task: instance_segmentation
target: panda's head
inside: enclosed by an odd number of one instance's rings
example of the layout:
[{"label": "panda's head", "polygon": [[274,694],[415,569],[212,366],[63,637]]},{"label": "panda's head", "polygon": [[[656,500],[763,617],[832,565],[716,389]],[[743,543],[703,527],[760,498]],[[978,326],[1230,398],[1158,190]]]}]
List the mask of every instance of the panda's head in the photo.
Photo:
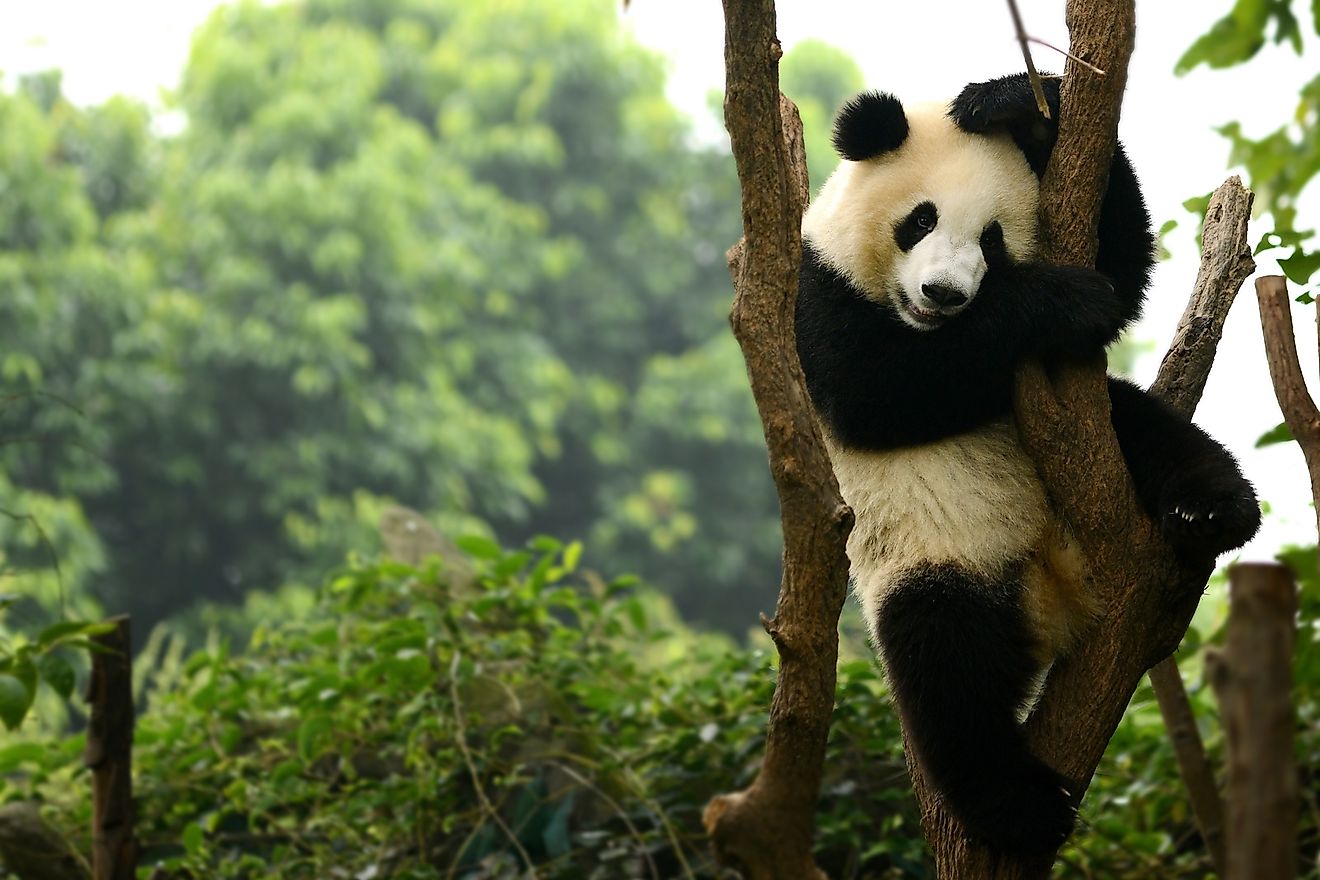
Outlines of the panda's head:
[{"label": "panda's head", "polygon": [[906,111],[896,97],[874,91],[857,96],[842,108],[835,122],[834,144],[843,159],[803,218],[803,235],[821,258],[868,297],[891,308],[903,322],[919,330],[931,330],[957,316],[976,297],[988,268],[1000,261],[1020,262],[1031,258],[1036,250],[1038,181],[1020,150],[1007,134],[970,134],[959,129],[948,116],[945,105],[916,106]]}]

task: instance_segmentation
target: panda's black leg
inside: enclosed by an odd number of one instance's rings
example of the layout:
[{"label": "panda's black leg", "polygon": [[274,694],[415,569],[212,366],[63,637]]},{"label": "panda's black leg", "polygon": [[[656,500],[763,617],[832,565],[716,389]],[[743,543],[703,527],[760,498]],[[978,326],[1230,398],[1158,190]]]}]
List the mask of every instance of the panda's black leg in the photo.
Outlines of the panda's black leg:
[{"label": "panda's black leg", "polygon": [[1038,668],[1022,604],[1022,585],[1014,579],[987,582],[951,566],[941,565],[910,573],[882,599],[875,630],[884,656],[888,680],[912,744],[929,779],[971,835],[1000,850],[1021,853],[1051,852],[1063,842],[1074,825],[1075,811],[1066,780],[1030,753],[1016,714],[1028,695]]},{"label": "panda's black leg", "polygon": [[1130,383],[1110,377],[1111,419],[1140,501],[1174,547],[1197,558],[1212,557],[1243,545],[1255,535],[1260,523],[1260,510],[1253,489],[1228,451],[1162,401]]}]

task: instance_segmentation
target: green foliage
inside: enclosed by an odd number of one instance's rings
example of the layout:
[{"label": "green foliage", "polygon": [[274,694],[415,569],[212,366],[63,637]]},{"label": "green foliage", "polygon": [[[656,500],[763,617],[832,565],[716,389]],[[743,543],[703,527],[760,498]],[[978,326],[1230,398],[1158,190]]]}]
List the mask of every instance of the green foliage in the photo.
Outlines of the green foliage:
[{"label": "green foliage", "polygon": [[[763,638],[753,650],[685,629],[667,602],[625,577],[609,581],[582,566],[582,547],[539,538],[522,551],[507,552],[483,536],[460,541],[476,570],[476,583],[449,579],[443,559],[418,570],[391,562],[350,565],[331,576],[314,601],[300,590],[254,601],[248,615],[258,623],[242,650],[216,634],[190,655],[179,637],[158,630],[137,657],[138,687],[148,698],[137,727],[136,790],[145,866],[160,866],[177,878],[314,878],[334,876],[501,878],[521,876],[529,859],[543,878],[716,877],[699,818],[711,795],[747,786],[758,770],[774,676],[773,655]],[[842,661],[818,817],[817,859],[832,877],[931,878],[904,763],[898,725],[873,659]],[[1061,855],[1059,877],[1174,880],[1210,871],[1177,775],[1174,756],[1149,687],[1140,688],[1082,804],[1081,828]],[[88,821],[87,779],[80,771],[81,737],[35,734],[0,751],[0,800],[38,798],[75,840]],[[1320,759],[1319,585],[1313,547],[1288,553],[1304,585],[1297,657],[1298,755],[1309,800]],[[1222,638],[1222,603],[1204,607],[1183,647],[1182,669],[1195,670],[1201,643]],[[1222,740],[1208,688],[1193,680],[1188,685],[1213,761],[1221,761]],[[1319,843],[1313,802],[1303,813],[1302,851],[1311,866]],[[77,639],[67,627],[47,635]]]},{"label": "green foliage", "polygon": [[[700,832],[700,810],[713,794],[748,784],[757,766],[774,674],[765,651],[736,651],[725,639],[686,632],[661,600],[577,568],[582,548],[542,539],[514,554],[478,538],[464,542],[478,570],[478,589],[449,588],[439,562],[422,571],[390,563],[351,567],[330,578],[315,609],[303,615],[269,619],[240,653],[219,640],[184,659],[154,639],[137,663],[159,669],[138,724],[136,754],[139,833],[146,847],[144,864],[162,863],[174,877],[513,877],[525,854],[546,877],[622,876],[716,876]],[[874,665],[862,660],[843,666],[821,830],[821,857],[831,865],[921,868],[920,846],[894,719],[883,703]],[[86,822],[86,798],[69,789],[69,749],[0,751],[1,797],[38,796],[62,807],[58,817],[71,828]]]},{"label": "green foliage", "polygon": [[[0,639],[0,721],[10,732],[19,727],[28,715],[38,697],[39,686],[48,687],[59,700],[66,701],[72,696],[76,680],[75,667],[68,657],[71,650],[92,650],[91,637],[109,630],[112,625],[82,621],[63,621],[45,627],[34,636],[16,635]],[[0,594],[0,615],[4,614],[19,600],[16,595]]]},{"label": "green foliage", "polygon": [[[1320,268],[1320,252],[1307,244],[1315,233],[1310,220],[1299,220],[1296,202],[1320,169],[1320,76],[1302,85],[1292,119],[1281,120],[1280,127],[1260,138],[1249,137],[1235,120],[1218,128],[1231,144],[1229,163],[1245,167],[1258,207],[1270,212],[1274,228],[1263,236],[1256,253],[1278,247],[1292,252],[1277,260],[1280,268],[1294,285],[1308,286]],[[1231,12],[1192,45],[1177,64],[1176,73],[1183,74],[1203,63],[1213,67],[1228,67],[1249,61],[1266,44],[1266,32],[1272,24],[1274,43],[1288,42],[1299,55],[1303,49],[1300,18],[1293,10],[1294,0],[1236,0]],[[1316,34],[1320,34],[1320,4],[1312,3],[1308,15]],[[1204,214],[1204,204],[1187,206]],[[1305,290],[1301,296],[1309,298],[1312,294]]]},{"label": "green foliage", "polygon": [[[623,35],[610,2],[407,0],[224,5],[199,29],[173,108],[188,124],[176,138],[156,138],[146,109],[123,99],[80,110],[62,98],[58,73],[26,78],[0,105],[0,371],[0,386],[23,396],[0,412],[0,432],[34,436],[0,448],[0,508],[23,514],[62,503],[59,550],[75,596],[89,593],[148,624],[199,599],[236,601],[250,588],[313,578],[351,547],[374,552],[376,515],[394,501],[425,511],[450,532],[489,531],[516,542],[543,531],[597,537],[702,619],[741,629],[772,598],[778,563],[776,507],[749,392],[727,338],[728,279],[722,251],[738,237],[737,181],[727,154],[692,146],[687,127],[665,98],[660,62]],[[639,520],[624,499],[646,494],[659,473],[686,487],[681,527]],[[689,425],[674,383],[681,368],[707,382],[701,427]],[[735,521],[745,542],[732,556],[724,548]],[[32,394],[49,391],[76,403],[77,413]]]},{"label": "green foliage", "polygon": [[[1287,41],[1299,55],[1302,50],[1302,38],[1299,23],[1292,9],[1292,0],[1235,0],[1233,7],[1227,15],[1215,23],[1210,31],[1198,38],[1177,62],[1175,72],[1182,75],[1202,64],[1215,68],[1229,67],[1250,60],[1266,44],[1266,29],[1273,25],[1273,42],[1277,44]],[[1320,28],[1320,17],[1316,24]]]}]

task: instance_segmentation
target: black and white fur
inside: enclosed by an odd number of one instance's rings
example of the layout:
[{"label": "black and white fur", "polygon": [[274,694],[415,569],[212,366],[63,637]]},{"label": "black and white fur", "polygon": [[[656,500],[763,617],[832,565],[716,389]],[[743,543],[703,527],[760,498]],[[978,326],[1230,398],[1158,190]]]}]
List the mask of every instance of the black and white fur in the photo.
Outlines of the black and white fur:
[{"label": "black and white fur", "polygon": [[[1029,752],[1019,721],[1042,669],[1068,650],[1098,611],[1084,587],[1086,564],[1019,443],[1010,403],[1014,368],[1023,361],[1092,359],[1138,316],[1153,262],[1151,223],[1133,172],[1121,148],[1116,152],[1100,220],[1097,270],[1035,263],[1039,177],[1048,160],[1057,129],[1039,115],[1024,75],[968,86],[951,105],[905,109],[894,96],[868,92],[843,107],[835,123],[835,144],[843,159],[805,215],[796,340],[812,401],[823,422],[840,487],[857,518],[848,546],[854,590],[885,661],[890,686],[910,738],[931,780],[970,834],[1008,852],[1046,852],[1056,848],[1073,828],[1075,809],[1068,782]],[[1228,451],[1157,399],[1124,380],[1110,378],[1112,421],[1141,501],[1175,547],[1202,560],[1244,544],[1260,525],[1255,494]],[[1058,82],[1046,85],[1057,119]]]}]

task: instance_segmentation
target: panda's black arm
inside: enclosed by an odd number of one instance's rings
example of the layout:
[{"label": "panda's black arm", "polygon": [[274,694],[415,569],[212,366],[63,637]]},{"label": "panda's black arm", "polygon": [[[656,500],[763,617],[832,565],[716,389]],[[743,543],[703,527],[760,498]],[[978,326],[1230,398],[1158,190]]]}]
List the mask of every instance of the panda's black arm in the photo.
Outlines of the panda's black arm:
[{"label": "panda's black arm", "polygon": [[1096,268],[1113,281],[1115,292],[1124,304],[1128,321],[1135,320],[1139,315],[1155,262],[1156,246],[1150,215],[1133,168],[1121,144],[1116,146],[1106,194],[1101,206],[1098,224],[1098,247]]},{"label": "panda's black arm", "polygon": [[961,433],[1005,415],[1010,411],[1013,362],[1009,350],[982,343],[975,352],[939,330],[925,334],[904,325],[889,307],[870,301],[837,272],[823,263],[808,244],[804,248],[796,313],[797,347],[813,406],[835,439],[851,448],[882,449],[919,444]]},{"label": "panda's black arm", "polygon": [[[932,335],[946,334],[945,342],[948,349],[973,355],[993,350],[1015,365],[1027,359],[1076,360],[1090,358],[1114,341],[1131,319],[1130,310],[1108,279],[1097,271],[1085,268],[1034,263],[993,266],[987,273],[974,300],[965,312]],[[976,369],[974,361],[964,368]]]},{"label": "panda's black arm", "polygon": [[[1135,172],[1120,143],[1112,160],[1108,185],[1099,216],[1097,269],[1110,278],[1132,321],[1138,316],[1155,260],[1155,241],[1150,218]],[[968,84],[950,106],[949,115],[960,128],[971,133],[985,133],[996,129],[1008,131],[1038,177],[1043,176],[1056,141],[1060,102],[1060,78],[1046,75],[1041,81],[1052,116],[1047,120],[1040,114],[1026,73],[1021,73],[985,82]]]}]

